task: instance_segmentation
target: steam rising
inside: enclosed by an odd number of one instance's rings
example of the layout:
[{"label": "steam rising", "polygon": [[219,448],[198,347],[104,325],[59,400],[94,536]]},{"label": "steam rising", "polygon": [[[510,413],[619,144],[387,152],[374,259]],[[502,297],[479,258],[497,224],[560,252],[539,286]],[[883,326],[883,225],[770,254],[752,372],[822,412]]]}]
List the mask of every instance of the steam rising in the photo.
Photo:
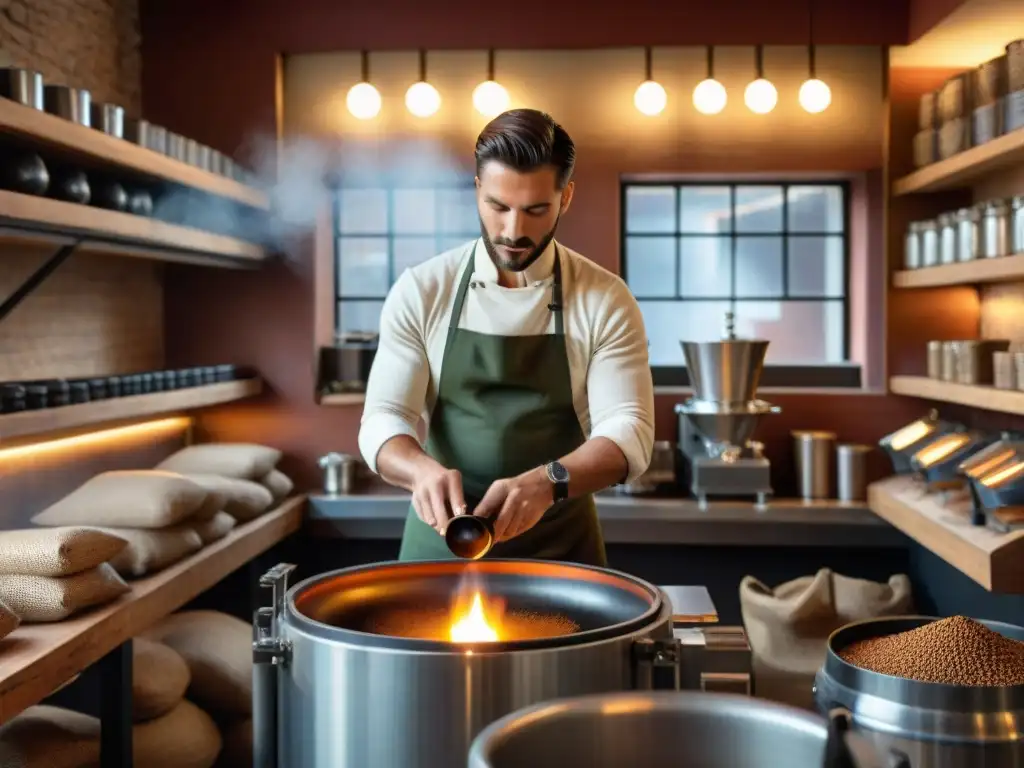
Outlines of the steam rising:
[{"label": "steam rising", "polygon": [[154,218],[236,237],[256,243],[293,261],[297,260],[296,245],[311,234],[330,203],[333,189],[339,186],[358,188],[428,188],[457,186],[472,178],[472,147],[468,147],[461,159],[438,139],[424,138],[398,140],[343,141],[300,137],[281,141],[262,138],[250,142],[249,156],[256,158],[250,185],[266,192],[271,202],[271,215],[267,216],[227,199],[202,194],[186,189],[166,190],[154,200]]}]

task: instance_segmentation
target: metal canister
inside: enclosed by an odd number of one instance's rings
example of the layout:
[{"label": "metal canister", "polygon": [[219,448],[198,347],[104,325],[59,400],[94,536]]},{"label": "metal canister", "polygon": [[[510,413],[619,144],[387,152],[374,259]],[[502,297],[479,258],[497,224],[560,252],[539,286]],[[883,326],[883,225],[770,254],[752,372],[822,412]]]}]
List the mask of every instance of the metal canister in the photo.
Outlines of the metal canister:
[{"label": "metal canister", "polygon": [[957,224],[957,256],[959,261],[967,261],[979,258],[982,239],[981,230],[981,210],[978,205],[959,209],[956,214]]},{"label": "metal canister", "polygon": [[993,354],[993,384],[996,388],[1003,389],[1014,389],[1016,386],[1016,379],[1013,356],[1009,351],[995,351]]},{"label": "metal canister", "polygon": [[919,222],[911,222],[908,226],[905,238],[904,265],[904,269],[916,269],[922,266],[922,259],[921,226]]},{"label": "metal canister", "polygon": [[795,459],[801,499],[831,499],[832,487],[832,469],[833,447],[836,437],[835,433],[823,431],[794,431],[792,435],[794,440]]},{"label": "metal canister", "polygon": [[1010,252],[1013,254],[1024,254],[1024,195],[1013,197],[1010,204],[1011,211],[1010,215],[1011,219],[1011,233]]},{"label": "metal canister", "polygon": [[836,451],[837,499],[846,502],[864,501],[867,497],[867,458],[872,449],[871,445],[855,444],[839,444]]},{"label": "metal canister", "polygon": [[934,220],[919,222],[921,234],[921,262],[923,267],[936,266],[939,262],[938,223]]},{"label": "metal canister", "polygon": [[942,379],[943,346],[944,342],[934,340],[927,343],[927,373],[928,377],[936,379]]},{"label": "metal canister", "polygon": [[939,235],[939,263],[944,264],[951,264],[957,262],[957,232],[956,212],[948,212],[939,215],[937,219]]},{"label": "metal canister", "polygon": [[1012,353],[1014,369],[1014,376],[1016,384],[1016,388],[1019,390],[1024,391],[1024,352],[1016,351]]},{"label": "metal canister", "polygon": [[952,381],[956,380],[957,365],[957,360],[959,352],[959,342],[955,341],[943,341],[942,346],[941,380],[946,381]]},{"label": "metal canister", "polygon": [[995,200],[989,202],[985,205],[983,223],[983,245],[982,252],[984,257],[989,258],[1005,256],[1010,253],[1010,224],[1009,207],[1005,200]]}]

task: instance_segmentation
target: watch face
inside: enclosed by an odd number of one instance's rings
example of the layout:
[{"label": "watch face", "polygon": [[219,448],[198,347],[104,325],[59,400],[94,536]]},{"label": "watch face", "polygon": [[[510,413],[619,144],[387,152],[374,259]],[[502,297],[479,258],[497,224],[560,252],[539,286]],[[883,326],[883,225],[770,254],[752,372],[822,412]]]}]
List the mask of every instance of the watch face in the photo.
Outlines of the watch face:
[{"label": "watch face", "polygon": [[553,482],[568,482],[569,478],[569,474],[566,468],[558,462],[554,462],[549,465],[549,475]]}]

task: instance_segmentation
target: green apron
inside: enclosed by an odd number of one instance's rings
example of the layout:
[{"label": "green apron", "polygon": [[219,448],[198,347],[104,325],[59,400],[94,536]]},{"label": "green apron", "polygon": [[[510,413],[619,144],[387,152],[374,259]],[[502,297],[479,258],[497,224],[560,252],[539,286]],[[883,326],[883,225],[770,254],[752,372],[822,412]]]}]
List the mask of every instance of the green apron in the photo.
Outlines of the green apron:
[{"label": "green apron", "polygon": [[[458,288],[447,333],[436,402],[430,417],[426,452],[445,467],[461,472],[466,501],[471,511],[494,481],[515,476],[563,457],[582,445],[586,439],[574,408],[564,329],[560,259],[556,248],[550,309],[555,318],[555,333],[526,336],[496,336],[458,328],[473,273],[475,244],[469,248],[469,259]],[[605,549],[593,498],[588,495],[554,504],[533,528],[492,548],[487,557],[560,560],[599,566],[606,565]],[[419,519],[410,505],[401,545],[399,560],[454,559],[441,534]]]}]

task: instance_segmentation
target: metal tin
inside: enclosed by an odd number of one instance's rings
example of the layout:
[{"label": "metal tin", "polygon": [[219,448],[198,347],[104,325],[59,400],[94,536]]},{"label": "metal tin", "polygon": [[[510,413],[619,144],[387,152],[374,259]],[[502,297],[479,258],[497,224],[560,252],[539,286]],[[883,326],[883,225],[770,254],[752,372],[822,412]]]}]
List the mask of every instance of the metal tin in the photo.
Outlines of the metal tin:
[{"label": "metal tin", "polygon": [[44,109],[44,82],[41,73],[21,68],[8,67],[0,69],[0,96],[41,111]]},{"label": "metal tin", "polygon": [[1009,249],[1012,254],[1024,254],[1024,195],[1013,197],[1010,203],[1010,218],[1011,220]]},{"label": "metal tin", "polygon": [[927,343],[927,373],[928,377],[936,379],[941,379],[942,375],[943,347],[943,341],[934,340]]},{"label": "metal tin", "polygon": [[955,341],[944,341],[942,344],[942,358],[940,378],[944,381],[952,381],[956,380],[957,364],[957,359],[959,352],[959,342]]},{"label": "metal tin", "polygon": [[195,139],[185,138],[185,162],[196,167],[199,161],[199,144]]},{"label": "metal tin", "polygon": [[45,111],[89,128],[91,124],[91,95],[88,90],[60,85],[49,84],[44,86],[44,105]]},{"label": "metal tin", "polygon": [[991,385],[994,379],[993,362],[992,354],[997,351],[1005,351],[1009,349],[1010,340],[985,339],[960,341],[957,346],[956,363],[956,381],[961,384],[980,385]]},{"label": "metal tin", "polygon": [[1016,379],[1013,356],[1011,352],[1007,351],[995,351],[993,354],[993,384],[996,388],[1005,389],[1015,389],[1016,385]]},{"label": "metal tin", "polygon": [[153,124],[150,124],[149,134],[147,144],[148,148],[165,155],[167,151],[167,131],[165,127]]},{"label": "metal tin", "polygon": [[171,131],[167,131],[167,155],[177,160],[182,161],[186,161],[186,141],[185,137]]},{"label": "metal tin", "polygon": [[983,236],[982,254],[986,258],[1001,257],[1009,254],[1010,236],[1010,226],[1009,207],[1005,200],[994,200],[985,204],[982,228]]},{"label": "metal tin", "polygon": [[922,238],[921,228],[919,222],[911,222],[908,226],[905,239],[904,264],[904,269],[916,269],[922,266],[921,242]]},{"label": "metal tin", "polygon": [[124,108],[115,104],[91,102],[91,126],[109,135],[119,138],[124,138]]},{"label": "metal tin", "polygon": [[921,234],[921,262],[923,267],[936,266],[939,262],[938,222],[932,220],[919,222]]},{"label": "metal tin", "polygon": [[937,220],[939,233],[939,263],[944,264],[952,264],[958,260],[957,247],[957,226],[956,213],[948,212],[939,215]]},{"label": "metal tin", "polygon": [[977,206],[972,206],[959,209],[956,214],[957,224],[957,257],[959,261],[967,261],[979,258],[982,239],[981,228],[981,209]]}]

